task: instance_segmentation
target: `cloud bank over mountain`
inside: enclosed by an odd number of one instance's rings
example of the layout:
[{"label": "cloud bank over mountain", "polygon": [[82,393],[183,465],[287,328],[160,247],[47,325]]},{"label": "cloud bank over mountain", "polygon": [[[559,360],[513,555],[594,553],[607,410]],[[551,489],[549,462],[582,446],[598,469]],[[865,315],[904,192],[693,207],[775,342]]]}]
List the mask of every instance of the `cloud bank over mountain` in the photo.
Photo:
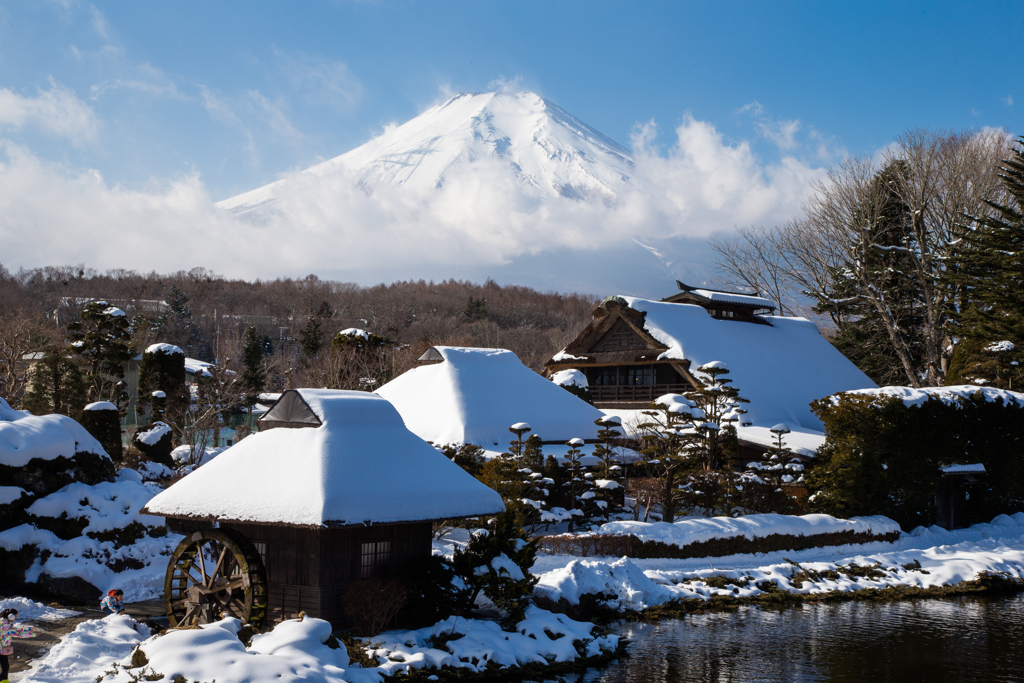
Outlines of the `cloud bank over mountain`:
[{"label": "cloud bank over mountain", "polygon": [[710,234],[752,224],[771,224],[796,216],[812,184],[824,171],[791,155],[769,164],[755,156],[748,142],[728,142],[711,123],[684,116],[666,150],[655,147],[655,123],[637,126],[628,151],[548,101],[528,92],[459,95],[348,153],[307,170],[287,173],[271,185],[215,205],[198,173],[131,189],[107,183],[98,173],[40,159],[28,149],[0,139],[0,239],[6,246],[0,262],[9,268],[83,262],[93,267],[169,271],[202,265],[229,276],[252,278],[309,274],[366,283],[413,278],[487,278],[547,288],[602,293],[610,289],[653,296],[671,285],[670,277],[701,280],[708,276],[704,239]]}]

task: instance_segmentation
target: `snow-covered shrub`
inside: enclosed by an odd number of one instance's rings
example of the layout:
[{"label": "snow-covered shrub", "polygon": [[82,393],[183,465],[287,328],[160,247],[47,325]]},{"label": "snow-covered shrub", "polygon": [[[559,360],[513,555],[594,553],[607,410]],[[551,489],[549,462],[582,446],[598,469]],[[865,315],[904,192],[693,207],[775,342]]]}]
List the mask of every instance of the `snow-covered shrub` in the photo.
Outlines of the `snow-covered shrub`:
[{"label": "snow-covered shrub", "polygon": [[484,453],[484,449],[474,444],[468,443],[463,444],[447,444],[437,447],[443,454],[473,476],[479,476],[485,462]]},{"label": "snow-covered shrub", "polygon": [[171,428],[167,423],[157,421],[147,428],[137,432],[133,440],[133,445],[147,458],[152,461],[173,469],[175,464],[171,456],[173,448],[173,433]]},{"label": "snow-covered shrub", "polygon": [[397,577],[406,590],[406,602],[398,617],[399,624],[405,628],[417,628],[440,621],[456,613],[461,607],[466,589],[461,580],[457,580],[451,562],[441,556],[433,555],[426,558],[418,558],[407,563],[399,569]]},{"label": "snow-covered shrub", "polygon": [[140,408],[148,408],[151,420],[175,419],[188,407],[190,400],[189,392],[186,384],[185,353],[180,347],[169,344],[160,343],[151,345],[143,353],[139,371],[139,386],[138,391]]},{"label": "snow-covered shrub", "polygon": [[592,405],[593,400],[586,377],[581,371],[574,369],[567,369],[555,372],[551,375],[550,380],[570,393]]},{"label": "snow-covered shrub", "polygon": [[472,608],[481,592],[499,608],[514,618],[522,618],[532,590],[537,580],[530,572],[536,553],[536,542],[527,540],[525,531],[517,525],[513,514],[506,512],[498,515],[489,533],[475,535],[465,549],[456,549],[453,556],[453,567],[456,574],[466,587],[466,601],[462,607],[466,610]]},{"label": "snow-covered shrub", "polygon": [[843,393],[814,402],[811,407],[825,425],[826,441],[806,477],[811,493],[810,509],[841,517],[881,514],[896,520],[905,528],[930,525],[936,520],[935,493],[941,474],[940,465],[982,463],[986,469],[968,502],[967,517],[977,519],[1017,511],[1024,505],[1024,459],[1020,450],[1024,439],[1024,394],[989,388],[965,386],[922,389],[896,387]]}]

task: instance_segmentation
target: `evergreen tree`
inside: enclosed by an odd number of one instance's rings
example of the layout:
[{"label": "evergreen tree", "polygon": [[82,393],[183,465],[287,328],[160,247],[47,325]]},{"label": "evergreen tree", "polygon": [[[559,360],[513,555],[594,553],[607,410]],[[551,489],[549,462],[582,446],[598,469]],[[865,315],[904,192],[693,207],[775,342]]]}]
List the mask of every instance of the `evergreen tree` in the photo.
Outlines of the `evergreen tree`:
[{"label": "evergreen tree", "polygon": [[143,354],[139,372],[139,386],[138,390],[140,407],[149,407],[152,420],[162,420],[166,418],[171,421],[178,420],[183,412],[188,410],[191,398],[186,381],[185,356],[181,349],[172,345],[158,344],[148,348]]},{"label": "evergreen tree", "polygon": [[482,297],[477,299],[472,296],[469,296],[466,308],[463,316],[470,322],[477,321],[481,321],[486,319],[488,314],[486,308],[486,299]]},{"label": "evergreen tree", "polygon": [[87,398],[90,402],[109,401],[115,404],[122,412],[128,401],[127,385],[124,381],[126,367],[134,354],[131,345],[131,329],[127,316],[121,309],[110,306],[106,301],[93,301],[81,308],[80,321],[69,323],[66,328],[71,341],[70,350],[80,358],[85,368],[85,378],[87,390]]},{"label": "evergreen tree", "polygon": [[1024,137],[1020,137],[1012,151],[1012,157],[1001,164],[1000,169],[1007,200],[1000,203],[985,201],[994,213],[972,225],[954,247],[947,279],[961,287],[962,299],[968,303],[961,317],[959,335],[965,340],[953,355],[959,373],[946,379],[948,384],[982,379],[1005,388],[1021,389],[1024,358]]},{"label": "evergreen tree", "polygon": [[537,552],[536,541],[530,541],[522,527],[517,524],[515,515],[506,512],[498,515],[489,533],[474,535],[465,550],[456,548],[452,562],[455,573],[461,578],[467,589],[463,604],[465,613],[472,609],[477,597],[481,591],[500,609],[506,612],[512,620],[521,620],[538,579],[530,573]]},{"label": "evergreen tree", "polygon": [[32,368],[29,387],[23,398],[22,404],[25,409],[36,415],[56,413],[78,419],[86,403],[86,387],[80,371],[75,363],[69,358],[66,350],[57,346],[48,346]]},{"label": "evergreen tree", "polygon": [[249,327],[244,337],[241,358],[243,368],[241,380],[243,389],[246,393],[247,404],[251,407],[256,403],[259,395],[266,389],[266,371],[263,361],[264,355],[260,337],[254,327]]},{"label": "evergreen tree", "polygon": [[602,511],[602,507],[597,505],[596,496],[593,490],[593,479],[587,477],[586,469],[582,463],[582,452],[581,447],[585,444],[582,439],[575,438],[567,442],[569,449],[566,454],[564,468],[566,481],[563,487],[567,488],[569,512],[571,516],[568,529],[571,532],[576,524],[583,523],[592,519]]},{"label": "evergreen tree", "polygon": [[831,341],[835,347],[880,386],[907,384],[906,370],[896,351],[885,323],[875,305],[858,294],[866,283],[880,293],[918,363],[922,362],[924,338],[921,329],[923,318],[920,296],[912,274],[914,269],[911,251],[915,245],[911,212],[900,196],[897,185],[907,173],[904,162],[894,162],[876,174],[871,187],[866,191],[863,206],[854,216],[861,257],[858,273],[848,269],[834,269],[832,273],[833,289],[820,299],[814,310],[830,315],[838,330]]},{"label": "evergreen tree", "polygon": [[607,517],[622,511],[622,490],[624,483],[615,440],[621,438],[621,419],[617,417],[598,418],[595,423],[599,428],[597,436],[600,441],[594,446],[593,455],[601,461],[596,474],[603,480],[614,482],[614,485],[607,485],[598,491],[604,514]]},{"label": "evergreen tree", "polygon": [[106,452],[116,464],[123,460],[123,447],[120,418],[117,409],[110,406],[106,409],[102,408],[83,411],[79,421],[82,425],[103,447]]},{"label": "evergreen tree", "polygon": [[309,316],[305,326],[300,332],[300,337],[302,352],[303,356],[308,359],[312,359],[317,357],[323,347],[323,341],[324,335],[321,323],[318,317],[314,316]]},{"label": "evergreen tree", "polygon": [[170,343],[181,346],[189,352],[194,353],[202,343],[202,335],[195,323],[187,295],[175,286],[171,286],[171,290],[165,297],[165,309],[153,324],[153,330],[158,334],[159,338],[166,339]]}]

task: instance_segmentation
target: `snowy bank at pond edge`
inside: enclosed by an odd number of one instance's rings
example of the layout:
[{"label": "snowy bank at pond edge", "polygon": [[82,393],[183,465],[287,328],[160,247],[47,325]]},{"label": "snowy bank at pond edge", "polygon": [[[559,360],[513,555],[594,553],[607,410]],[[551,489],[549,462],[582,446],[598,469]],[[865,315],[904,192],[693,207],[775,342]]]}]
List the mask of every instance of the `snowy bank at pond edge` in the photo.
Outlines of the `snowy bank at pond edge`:
[{"label": "snowy bank at pond edge", "polygon": [[71,617],[77,616],[81,613],[73,610],[53,607],[22,597],[10,597],[0,601],[0,611],[7,609],[14,609],[18,610],[17,622],[35,621],[58,622]]},{"label": "snowy bank at pond edge", "polygon": [[735,518],[725,517],[683,519],[672,523],[664,522],[616,521],[604,524],[597,530],[598,534],[629,534],[645,541],[656,541],[681,547],[710,540],[743,537],[751,540],[772,535],[809,536],[847,532],[877,536],[900,532],[900,527],[895,521],[883,516],[857,517],[849,519],[840,519],[824,514],[811,514],[800,516],[767,513],[750,515]]},{"label": "snowy bank at pond edge", "polygon": [[[151,638],[149,629],[128,616],[114,615],[82,623],[33,668],[28,679],[38,683],[127,683],[158,674],[166,682],[181,674],[188,681],[218,681],[222,683],[280,680],[331,683],[379,683],[384,677],[411,669],[450,667],[482,672],[493,666],[505,667],[571,662],[614,652],[620,640],[615,635],[593,637],[593,626],[531,606],[515,631],[503,631],[495,621],[451,618],[425,629],[387,632],[368,640],[367,653],[381,662],[379,667],[364,668],[351,664],[345,646],[332,637],[330,623],[312,618],[285,620],[266,633],[255,635],[248,647],[237,637],[242,624],[232,617],[194,629],[171,630]],[[445,643],[432,646],[438,636],[446,638]],[[144,657],[132,651],[137,647]]]},{"label": "snowy bank at pond edge", "polygon": [[613,610],[641,610],[676,599],[709,599],[715,596],[754,597],[776,590],[807,595],[896,587],[935,588],[974,580],[984,573],[1001,574],[1010,579],[1024,580],[1024,512],[1012,516],[1000,515],[991,522],[956,531],[920,527],[895,542],[714,558],[713,563],[706,558],[681,560],[586,560],[568,556],[543,558],[533,568],[540,578],[535,593],[542,598],[578,606],[582,595],[603,596],[598,602]]}]

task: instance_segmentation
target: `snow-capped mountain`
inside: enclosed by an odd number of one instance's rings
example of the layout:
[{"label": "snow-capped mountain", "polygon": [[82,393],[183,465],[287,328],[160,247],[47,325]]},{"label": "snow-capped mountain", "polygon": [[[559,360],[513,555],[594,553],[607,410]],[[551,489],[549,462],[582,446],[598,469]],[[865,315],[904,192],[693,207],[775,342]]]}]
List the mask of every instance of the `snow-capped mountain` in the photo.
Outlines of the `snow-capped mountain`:
[{"label": "snow-capped mountain", "polygon": [[[633,161],[627,150],[551,102],[531,92],[518,93],[494,92],[458,94],[402,125],[388,129],[385,133],[354,150],[304,171],[324,178],[336,174],[353,178],[367,190],[385,182],[425,194],[443,187],[450,174],[465,172],[480,160],[494,160],[511,171],[521,184],[542,196],[560,196],[575,199],[597,199],[611,203],[625,187],[632,185]],[[238,215],[271,205],[290,180],[285,179],[220,202],[218,206]]]}]

